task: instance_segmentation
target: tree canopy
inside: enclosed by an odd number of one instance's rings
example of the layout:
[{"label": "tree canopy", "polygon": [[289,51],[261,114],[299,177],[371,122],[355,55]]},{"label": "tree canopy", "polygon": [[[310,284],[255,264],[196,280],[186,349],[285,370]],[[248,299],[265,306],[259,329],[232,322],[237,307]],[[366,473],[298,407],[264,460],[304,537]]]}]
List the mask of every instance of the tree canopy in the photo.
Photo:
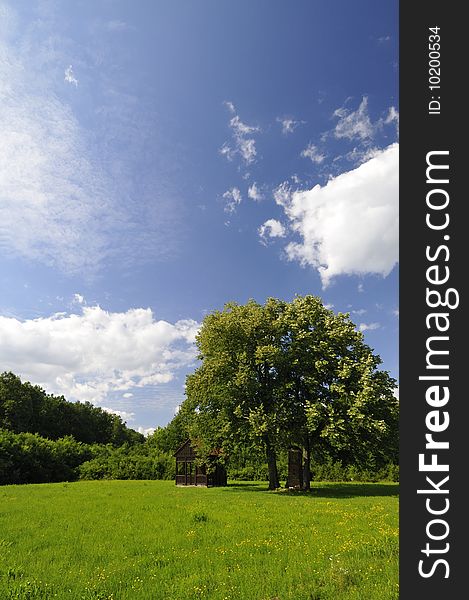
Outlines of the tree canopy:
[{"label": "tree canopy", "polygon": [[295,443],[304,449],[305,467],[305,488],[309,489],[309,465],[311,453],[326,451],[331,455],[359,462],[372,454],[377,461],[395,459],[397,454],[398,402],[394,395],[395,382],[387,372],[378,369],[381,360],[364,341],[363,335],[352,322],[348,314],[336,313],[324,307],[318,296],[297,296],[291,303],[271,298],[262,305],[252,299],[244,305],[232,303],[206,316],[196,339],[201,364],[187,379],[187,399],[181,410],[192,414],[190,429],[193,437],[197,438],[202,454],[215,446],[223,448],[226,455],[242,446],[253,445],[264,451],[269,469],[269,488],[279,487],[277,467],[277,452]]},{"label": "tree canopy", "polygon": [[0,427],[15,433],[29,432],[52,440],[56,440],[65,436],[73,436],[75,440],[86,443],[94,443],[120,445],[125,442],[134,443],[144,441],[144,436],[126,426],[118,415],[111,414],[89,403],[69,402],[62,396],[55,396],[47,393],[39,386],[26,382],[22,382],[18,376],[10,372],[5,372],[0,375]]}]

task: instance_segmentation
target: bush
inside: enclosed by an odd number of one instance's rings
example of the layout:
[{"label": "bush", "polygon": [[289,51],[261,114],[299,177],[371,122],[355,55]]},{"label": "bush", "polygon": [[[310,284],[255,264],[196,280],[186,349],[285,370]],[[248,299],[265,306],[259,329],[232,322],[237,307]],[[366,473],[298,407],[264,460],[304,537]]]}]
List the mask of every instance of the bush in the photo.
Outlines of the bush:
[{"label": "bush", "polygon": [[71,437],[67,437],[54,441],[43,438],[36,434],[24,433],[17,434],[6,430],[0,430],[0,484],[42,483],[47,482],[70,481],[77,479],[79,465],[90,458],[92,454],[89,447],[75,440]]},{"label": "bush", "polygon": [[71,435],[77,440],[88,444],[97,443],[105,444],[110,442],[117,447],[126,442],[133,444],[142,444],[145,440],[143,435],[126,427],[121,418],[89,403],[69,402],[62,396],[54,396],[46,393],[43,389],[28,382],[22,382],[18,376],[10,372],[0,373],[0,428],[9,430],[14,433],[30,433],[37,434],[44,438],[56,440]]},{"label": "bush", "polygon": [[231,479],[245,481],[268,481],[268,472],[267,465],[261,465],[263,464],[255,466],[253,465],[235,468],[228,468],[228,477]]},{"label": "bush", "polygon": [[370,482],[385,481],[399,481],[399,466],[391,463],[379,468],[365,467],[361,467],[357,465],[349,465],[345,466],[339,461],[334,461],[328,457],[324,462],[311,464],[311,472],[312,480],[321,481],[366,481]]},{"label": "bush", "polygon": [[153,452],[148,452],[149,449],[143,446],[140,452],[124,447],[99,455],[92,459],[82,464],[79,468],[79,473],[80,479],[131,479],[135,480],[144,479],[172,479],[175,475],[175,471],[174,458],[169,454]]},{"label": "bush", "polygon": [[0,429],[0,484],[17,484],[71,481],[82,479],[173,479],[175,474],[174,458],[168,453],[163,453],[145,444],[131,445],[127,443],[116,449],[112,444],[103,445],[95,444],[91,446],[77,441],[70,436],[53,441],[32,433],[14,433],[8,430]]}]

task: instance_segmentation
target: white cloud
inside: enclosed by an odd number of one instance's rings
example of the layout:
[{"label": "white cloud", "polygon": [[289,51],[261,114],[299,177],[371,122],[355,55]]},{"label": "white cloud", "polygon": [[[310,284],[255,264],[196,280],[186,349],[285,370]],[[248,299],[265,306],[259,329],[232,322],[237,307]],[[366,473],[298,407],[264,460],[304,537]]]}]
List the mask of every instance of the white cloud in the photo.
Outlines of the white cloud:
[{"label": "white cloud", "polygon": [[285,181],[274,190],[273,194],[275,202],[280,206],[286,208],[289,204],[291,200],[292,194],[292,190],[289,185]]},{"label": "white cloud", "polygon": [[134,412],[121,411],[117,410],[103,406],[101,406],[102,410],[110,414],[112,414],[120,417],[124,423],[127,423],[134,420],[135,416]]},{"label": "white cloud", "polygon": [[59,101],[56,95],[48,92],[49,80],[45,81],[42,73],[31,75],[29,65],[20,59],[21,53],[15,52],[0,42],[0,88],[4,91],[0,119],[0,252],[11,255],[17,255],[57,267],[68,273],[89,269],[93,271],[108,252],[106,237],[108,224],[115,214],[103,192],[107,182],[89,156],[76,119],[69,107]]},{"label": "white cloud", "polygon": [[[332,133],[336,139],[344,138],[350,141],[354,140],[358,141],[360,147],[356,147],[345,156],[348,160],[353,161],[357,164],[371,158],[372,154],[379,152],[379,148],[370,147],[377,133],[382,130],[384,126],[394,124],[396,128],[396,134],[399,135],[399,114],[397,110],[394,106],[389,107],[387,115],[372,122],[368,112],[368,98],[364,96],[357,110],[353,111],[344,106],[334,111],[333,116],[339,119]],[[322,138],[324,142],[331,132],[326,132]],[[346,103],[351,100],[347,99]]]},{"label": "white cloud", "polygon": [[263,195],[257,186],[258,185],[254,182],[248,189],[248,197],[253,200],[256,201],[260,201],[263,199]]},{"label": "white cloud", "polygon": [[68,65],[70,66],[65,70],[64,77],[64,81],[77,87],[79,82],[78,81],[74,75],[72,65]]},{"label": "white cloud", "polygon": [[[109,89],[109,80],[103,67],[93,72],[97,104],[93,113],[93,129],[88,131],[72,107],[67,104],[63,88],[63,63],[71,52],[83,66],[90,60],[91,48],[85,49],[69,38],[58,36],[48,20],[29,27],[15,30],[15,15],[10,10],[11,18],[6,18],[9,34],[0,36],[0,89],[2,94],[0,117],[0,254],[48,266],[68,275],[78,274],[93,277],[104,265],[117,258],[123,267],[134,266],[136,262],[164,259],[178,248],[179,223],[183,221],[180,209],[180,196],[168,173],[175,168],[170,147],[166,153],[161,147],[157,160],[148,155],[148,138],[154,134],[156,116],[136,97]],[[76,78],[71,69],[68,79],[71,86]],[[133,178],[134,165],[138,165],[139,178]]]},{"label": "white cloud", "polygon": [[113,392],[131,393],[133,389],[170,382],[178,370],[192,363],[196,355],[193,343],[199,324],[192,320],[180,320],[173,324],[162,320],[156,320],[150,309],[132,309],[122,313],[107,312],[98,306],[82,307],[81,314],[58,315],[22,321],[16,318],[0,316],[0,362],[3,370],[11,370],[25,379],[42,386],[51,393],[63,394],[68,400],[78,400],[101,404]]},{"label": "white cloud", "polygon": [[301,181],[297,174],[294,174],[290,177],[293,182],[293,183],[297,184],[297,185],[301,183]]},{"label": "white cloud", "polygon": [[229,160],[232,161],[237,155],[241,157],[245,164],[248,165],[255,162],[257,154],[255,140],[252,136],[252,134],[260,132],[260,128],[256,126],[252,126],[245,124],[235,112],[235,108],[232,102],[226,101],[224,103],[230,113],[234,115],[230,120],[229,125],[232,131],[232,138],[233,144],[232,146],[226,142],[222,146],[219,152]]},{"label": "white cloud", "polygon": [[147,428],[146,428],[139,426],[137,429],[138,433],[140,433],[144,435],[146,437],[150,436],[154,433],[156,429],[151,427]]},{"label": "white cloud", "polygon": [[353,315],[354,314],[360,316],[364,315],[367,311],[366,309],[359,309],[357,310],[353,310],[351,311]]},{"label": "white cloud", "polygon": [[250,164],[255,161],[255,156],[256,158],[257,153],[255,145],[255,139],[249,139],[238,137],[237,144],[238,150],[240,154],[244,160],[246,164]]},{"label": "white cloud", "polygon": [[292,118],[288,117],[281,118],[277,117],[276,121],[280,123],[282,127],[282,134],[287,135],[292,133],[300,125],[305,123],[304,121],[296,120]]},{"label": "white cloud", "polygon": [[242,199],[241,192],[237,187],[234,187],[228,190],[223,194],[223,199],[226,201],[224,211],[230,214],[236,211],[237,206],[241,203]]},{"label": "white cloud", "polygon": [[230,126],[234,132],[238,136],[244,136],[248,135],[252,133],[259,132],[259,128],[254,126],[247,125],[241,121],[239,116],[235,115],[230,121]]},{"label": "white cloud", "polygon": [[272,238],[285,237],[286,233],[285,227],[278,221],[274,219],[268,219],[264,224],[259,227],[258,232],[262,243],[266,244],[268,238]]},{"label": "white cloud", "polygon": [[85,303],[85,299],[84,296],[78,293],[75,293],[73,296],[72,304],[80,304],[80,305]]},{"label": "white cloud", "polygon": [[394,309],[392,312],[395,317],[399,318],[399,309]]},{"label": "white cloud", "polygon": [[[366,162],[381,152],[381,148],[365,146],[361,146],[359,147],[355,147],[350,151],[345,154],[345,158],[350,162],[356,167]],[[334,159],[335,161],[344,157],[340,156]]]},{"label": "white cloud", "polygon": [[236,151],[234,150],[225,142],[221,148],[220,147],[219,153],[223,156],[225,156],[230,162],[234,159],[236,155]]},{"label": "white cloud", "polygon": [[337,138],[346,138],[350,140],[357,138],[363,141],[371,139],[375,132],[375,128],[370,119],[368,112],[368,97],[363,97],[359,107],[356,111],[351,111],[343,106],[334,112],[334,116],[340,118],[334,130],[334,136]]},{"label": "white cloud", "polygon": [[234,104],[230,101],[224,101],[223,105],[224,104],[226,106],[230,113],[235,114],[236,112],[236,110]]},{"label": "white cloud", "polygon": [[397,136],[398,134],[399,136],[399,113],[395,107],[391,106],[389,109],[388,114],[384,121],[384,124],[390,124],[395,123]]},{"label": "white cloud", "polygon": [[301,157],[305,158],[309,158],[313,163],[317,164],[321,164],[325,159],[325,155],[321,153],[317,147],[310,142],[306,148],[301,153]]},{"label": "white cloud", "polygon": [[363,332],[369,330],[375,330],[379,328],[380,328],[381,325],[380,324],[376,322],[373,322],[368,324],[366,323],[360,323],[359,328],[359,330]]},{"label": "white cloud", "polygon": [[[93,269],[107,253],[106,231],[108,223],[114,213],[102,193],[104,182],[97,170],[86,157],[75,119],[69,110],[57,100],[39,95],[21,95],[17,97],[8,94],[3,99],[0,117],[0,248],[4,253],[18,255],[50,265],[71,273],[88,268]],[[0,62],[0,86],[21,86],[12,67]]]},{"label": "white cloud", "polygon": [[307,191],[292,191],[287,184],[282,184],[274,193],[275,201],[282,207],[290,221],[291,229],[302,238],[302,242],[293,242],[287,245],[286,252],[289,259],[298,261],[304,266],[309,265],[318,269],[325,288],[333,277],[343,274],[373,274],[388,275],[398,261],[398,144],[393,144],[375,155],[372,159],[353,170],[342,174],[332,179],[322,187],[318,185]]},{"label": "white cloud", "polygon": [[126,399],[133,397],[134,394],[129,392],[127,392],[123,394],[123,398],[127,398]]}]

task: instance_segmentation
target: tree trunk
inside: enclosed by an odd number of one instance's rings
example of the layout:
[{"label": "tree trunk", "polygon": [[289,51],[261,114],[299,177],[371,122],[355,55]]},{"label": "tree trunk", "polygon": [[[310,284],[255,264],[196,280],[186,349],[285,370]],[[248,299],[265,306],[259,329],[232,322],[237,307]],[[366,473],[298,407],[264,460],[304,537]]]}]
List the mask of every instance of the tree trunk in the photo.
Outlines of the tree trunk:
[{"label": "tree trunk", "polygon": [[273,490],[279,488],[280,486],[278,475],[277,465],[276,460],[276,453],[269,440],[267,439],[265,443],[266,449],[266,456],[268,465],[269,483],[269,490]]},{"label": "tree trunk", "polygon": [[310,472],[311,452],[309,436],[307,434],[305,441],[304,455],[303,470],[303,491],[310,491],[310,485],[311,477]]}]

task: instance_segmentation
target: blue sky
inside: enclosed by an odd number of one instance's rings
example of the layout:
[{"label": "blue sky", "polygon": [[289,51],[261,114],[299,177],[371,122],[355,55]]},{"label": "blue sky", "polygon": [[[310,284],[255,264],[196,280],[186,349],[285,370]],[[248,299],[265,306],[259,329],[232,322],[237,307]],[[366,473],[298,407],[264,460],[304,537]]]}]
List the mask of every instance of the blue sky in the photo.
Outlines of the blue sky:
[{"label": "blue sky", "polygon": [[168,422],[184,397],[184,377],[196,367],[193,338],[204,315],[230,301],[264,300],[270,296],[291,300],[295,294],[318,294],[335,311],[349,312],[392,376],[398,378],[398,2],[298,1],[152,1],[0,2],[0,359],[3,370],[9,370],[71,400],[86,400],[122,415],[129,426],[145,431]]}]

